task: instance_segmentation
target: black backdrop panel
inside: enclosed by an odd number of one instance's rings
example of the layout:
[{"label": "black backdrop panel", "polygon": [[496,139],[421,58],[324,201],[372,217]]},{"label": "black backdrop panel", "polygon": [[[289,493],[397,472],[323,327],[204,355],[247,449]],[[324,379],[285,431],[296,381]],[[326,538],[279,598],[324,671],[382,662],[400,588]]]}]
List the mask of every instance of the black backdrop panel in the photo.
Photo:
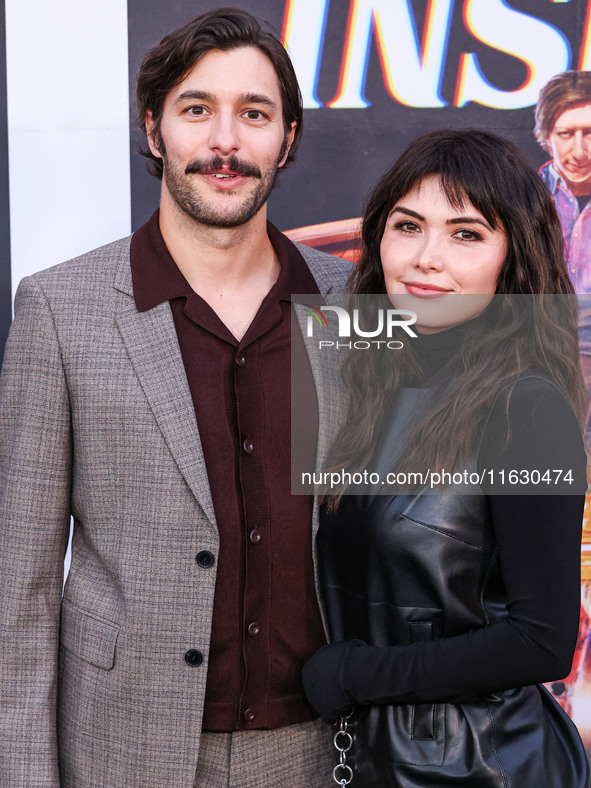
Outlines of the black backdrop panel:
[{"label": "black backdrop panel", "polygon": [[[528,79],[528,70],[515,45],[513,55],[479,41],[470,22],[471,10],[477,7],[489,9],[491,14],[521,12],[560,30],[572,54],[566,67],[578,68],[587,8],[586,0],[555,2],[549,0],[484,0],[449,0],[451,12],[448,45],[441,75],[441,95],[449,106],[420,108],[400,104],[387,90],[375,38],[369,50],[365,95],[372,105],[363,109],[335,109],[325,106],[337,95],[349,16],[353,0],[333,0],[327,4],[324,44],[319,61],[318,97],[325,107],[306,110],[304,136],[296,161],[288,171],[282,174],[270,204],[270,218],[283,229],[360,215],[365,193],[409,141],[422,132],[443,127],[481,127],[499,131],[517,142],[538,166],[548,159],[533,137],[533,106],[510,110],[487,107],[471,102],[461,108],[453,105],[463,53],[475,52],[484,76],[499,90],[516,90]],[[179,0],[171,4],[149,0],[129,0],[130,84],[134,85],[136,72],[144,52],[175,26],[197,14],[220,5],[214,2],[190,2]],[[144,160],[135,153],[132,157],[132,218],[134,230],[147,218],[158,204],[159,184],[146,173]],[[309,0],[248,0],[240,4],[281,33],[287,8],[300,12],[303,6],[312,7]],[[444,6],[447,0],[407,0],[406,6],[414,19],[419,40],[423,36],[426,15],[438,2]],[[142,142],[142,135],[135,128],[131,135],[133,152]],[[444,30],[431,30],[431,36],[443,36]],[[521,19],[514,13],[512,18],[518,26]],[[533,31],[531,20],[524,32]]]}]

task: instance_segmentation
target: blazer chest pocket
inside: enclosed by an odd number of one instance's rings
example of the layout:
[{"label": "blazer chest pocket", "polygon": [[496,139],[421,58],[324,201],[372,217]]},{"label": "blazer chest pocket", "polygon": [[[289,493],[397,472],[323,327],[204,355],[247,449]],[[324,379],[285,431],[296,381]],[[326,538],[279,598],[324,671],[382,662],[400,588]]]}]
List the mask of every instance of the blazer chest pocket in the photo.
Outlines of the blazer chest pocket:
[{"label": "blazer chest pocket", "polygon": [[72,652],[82,659],[102,669],[109,670],[113,668],[116,642],[119,632],[119,627],[112,623],[97,618],[86,611],[80,610],[64,600],[62,604],[60,632],[60,645],[68,651]]}]

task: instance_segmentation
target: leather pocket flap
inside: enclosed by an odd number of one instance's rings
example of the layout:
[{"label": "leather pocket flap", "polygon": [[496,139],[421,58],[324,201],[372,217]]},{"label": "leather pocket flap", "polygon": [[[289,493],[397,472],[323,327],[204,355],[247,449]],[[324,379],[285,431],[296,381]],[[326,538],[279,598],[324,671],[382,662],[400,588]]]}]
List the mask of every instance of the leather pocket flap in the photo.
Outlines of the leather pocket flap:
[{"label": "leather pocket flap", "polygon": [[80,610],[63,601],[62,606],[60,637],[60,643],[66,650],[71,651],[86,661],[98,667],[108,670],[113,667],[116,641],[119,633],[119,627],[112,623],[97,618],[85,611]]},{"label": "leather pocket flap", "polygon": [[413,643],[429,641],[433,640],[433,621],[409,621],[410,642]]}]

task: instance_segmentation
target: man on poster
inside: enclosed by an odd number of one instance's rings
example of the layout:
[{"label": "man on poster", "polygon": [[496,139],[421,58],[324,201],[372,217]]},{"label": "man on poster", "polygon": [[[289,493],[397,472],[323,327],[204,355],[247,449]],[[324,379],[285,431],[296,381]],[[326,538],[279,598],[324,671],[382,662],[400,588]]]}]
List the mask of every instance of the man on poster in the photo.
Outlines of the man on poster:
[{"label": "man on poster", "polygon": [[[568,273],[576,293],[580,295],[578,332],[581,365],[589,402],[586,427],[586,442],[588,451],[591,444],[590,424],[591,408],[591,72],[571,70],[557,74],[541,90],[535,113],[535,132],[537,141],[553,158],[540,168],[540,174],[552,194],[562,229]],[[576,681],[583,668],[589,628],[588,610],[582,605],[577,646],[570,674],[562,681],[552,683],[549,688],[566,711],[572,714],[572,698]]]},{"label": "man on poster", "polygon": [[[315,587],[312,532],[318,521],[311,496],[290,496],[291,294],[342,291],[349,270],[344,262],[293,244],[266,221],[266,203],[277,174],[293,157],[302,131],[301,98],[291,63],[281,43],[245,11],[225,8],[203,14],[172,32],[144,58],[138,77],[138,104],[153,173],[162,178],[160,210],[134,235],[23,280],[19,289],[0,387],[0,577],[2,581],[2,649],[0,655],[0,772],[2,786],[57,788],[275,786],[285,781],[302,788],[325,785],[333,764],[330,739],[302,694],[300,667],[325,640]],[[316,399],[314,380],[327,372],[309,361],[295,331],[293,352],[306,427],[299,439],[311,454],[326,451],[338,419]],[[71,515],[74,521],[71,568],[62,598],[63,564]]]},{"label": "man on poster", "polygon": [[[568,272],[576,293],[583,295],[591,294],[591,77],[591,72],[574,70],[557,74],[541,90],[535,113],[535,132],[538,142],[553,158],[540,168],[540,175],[552,193],[563,232]],[[582,369],[588,393],[591,399],[591,295],[580,303],[579,335]]]}]

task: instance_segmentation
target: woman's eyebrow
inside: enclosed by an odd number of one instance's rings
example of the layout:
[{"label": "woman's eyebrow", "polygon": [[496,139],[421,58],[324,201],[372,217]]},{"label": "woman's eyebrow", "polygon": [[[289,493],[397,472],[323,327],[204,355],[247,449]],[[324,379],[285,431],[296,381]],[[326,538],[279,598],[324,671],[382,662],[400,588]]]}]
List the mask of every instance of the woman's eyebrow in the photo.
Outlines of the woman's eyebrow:
[{"label": "woman's eyebrow", "polygon": [[446,221],[447,224],[451,224],[474,223],[479,224],[483,226],[488,229],[492,229],[489,224],[484,218],[480,217],[466,216],[460,217],[455,217]]},{"label": "woman's eyebrow", "polygon": [[420,220],[424,221],[425,217],[414,211],[410,209],[403,206],[395,206],[391,213],[399,212],[413,217]]},{"label": "woman's eyebrow", "polygon": [[[469,216],[462,216],[458,217],[454,217],[446,221],[447,224],[451,224],[453,225],[467,223],[472,223],[479,224],[490,230],[492,230],[488,222],[483,217]],[[397,205],[392,210],[392,214],[397,212],[405,214],[422,221],[424,221],[426,217],[411,209],[401,205]]]}]

